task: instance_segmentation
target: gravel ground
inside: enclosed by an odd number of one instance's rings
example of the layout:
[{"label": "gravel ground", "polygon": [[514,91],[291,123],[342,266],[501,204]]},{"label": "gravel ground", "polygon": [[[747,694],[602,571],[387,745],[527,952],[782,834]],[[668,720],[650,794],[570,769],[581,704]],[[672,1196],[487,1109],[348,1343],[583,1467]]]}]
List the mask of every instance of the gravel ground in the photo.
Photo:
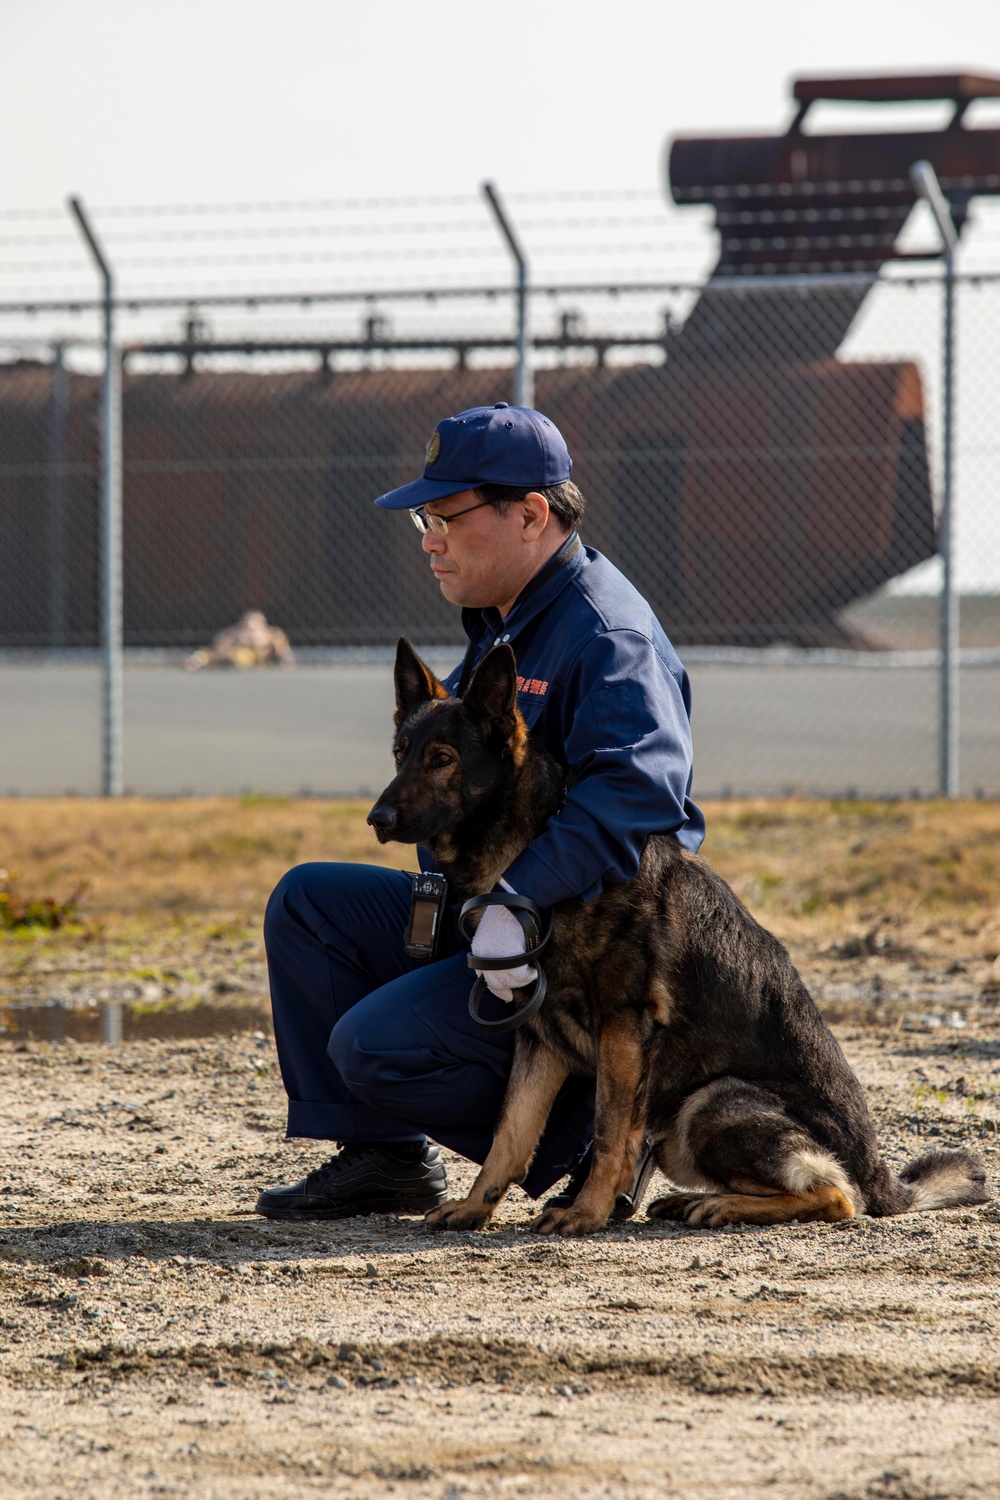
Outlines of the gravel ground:
[{"label": "gravel ground", "polygon": [[[3,1162],[0,1172],[0,1474],[5,1497],[293,1497],[314,1492],[336,1497],[665,1496],[907,1500],[1000,1495],[1000,1214],[996,1206],[880,1221],[713,1232],[639,1222],[586,1241],[551,1244],[527,1232],[528,1202],[516,1189],[491,1233],[427,1235],[417,1220],[385,1218],[285,1227],[255,1218],[249,1210],[260,1186],[291,1180],[317,1161],[317,1149],[282,1141],[283,1098],[269,1035],[261,1031],[224,1038],[132,1041],[112,1050],[90,1042],[0,1041]],[[895,1166],[927,1145],[971,1145],[983,1154],[993,1183],[1000,1175],[1000,1024],[988,1007],[960,1031],[841,1026],[838,1034],[870,1093],[885,1151]],[[453,1187],[470,1183],[469,1164],[449,1161]]]}]

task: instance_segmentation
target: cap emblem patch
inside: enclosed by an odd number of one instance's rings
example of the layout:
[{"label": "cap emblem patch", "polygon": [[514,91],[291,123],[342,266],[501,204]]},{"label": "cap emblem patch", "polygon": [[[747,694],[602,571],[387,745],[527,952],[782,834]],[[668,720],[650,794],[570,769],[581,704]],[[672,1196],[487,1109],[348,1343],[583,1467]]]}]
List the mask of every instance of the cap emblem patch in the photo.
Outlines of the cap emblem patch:
[{"label": "cap emblem patch", "polygon": [[428,466],[434,464],[439,457],[441,449],[441,440],[439,431],[435,430],[426,444],[425,461]]}]

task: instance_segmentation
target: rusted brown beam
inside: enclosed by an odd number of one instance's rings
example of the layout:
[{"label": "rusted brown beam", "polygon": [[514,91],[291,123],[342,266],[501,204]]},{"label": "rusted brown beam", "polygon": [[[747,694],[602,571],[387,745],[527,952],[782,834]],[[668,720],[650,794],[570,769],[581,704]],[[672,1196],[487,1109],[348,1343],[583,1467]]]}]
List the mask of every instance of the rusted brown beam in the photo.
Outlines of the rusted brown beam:
[{"label": "rusted brown beam", "polygon": [[722,197],[758,201],[770,199],[792,203],[827,196],[847,201],[858,199],[878,203],[899,196],[915,201],[908,171],[914,160],[931,160],[944,190],[962,190],[975,194],[1000,192],[1000,128],[956,131],[716,138],[678,138],[672,144],[669,161],[670,188],[677,203],[716,202]]},{"label": "rusted brown beam", "polygon": [[793,97],[800,105],[817,101],[886,102],[916,102],[936,100],[952,100],[958,103],[975,99],[1000,96],[1000,78],[963,72],[954,74],[943,74],[800,78],[793,82]]}]

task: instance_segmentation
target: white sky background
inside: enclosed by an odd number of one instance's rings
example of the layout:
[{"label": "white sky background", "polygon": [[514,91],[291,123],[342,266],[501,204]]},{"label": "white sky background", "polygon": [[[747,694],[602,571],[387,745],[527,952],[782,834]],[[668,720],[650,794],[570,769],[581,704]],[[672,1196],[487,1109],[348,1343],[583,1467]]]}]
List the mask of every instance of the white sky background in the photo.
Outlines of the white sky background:
[{"label": "white sky background", "polygon": [[768,0],[690,4],[624,0],[612,6],[579,0],[496,0],[490,5],[447,0],[322,3],[318,0],[176,0],[158,6],[127,0],[2,0],[0,26],[3,201],[12,207],[51,206],[75,190],[97,204],[466,192],[490,175],[508,191],[624,186],[659,187],[663,141],[674,133],[778,128],[788,120],[788,78],[797,73],[969,69],[1000,74],[1000,7],[992,0]]},{"label": "white sky background", "polygon": [[[970,69],[1000,74],[1000,5],[994,0],[827,0],[719,0],[701,5],[625,0],[612,7],[575,0],[505,0],[487,5],[450,0],[323,3],[319,0],[175,0],[159,7],[127,0],[3,0],[0,4],[0,210],[57,209],[75,191],[91,206],[470,195],[474,214],[479,183],[491,177],[506,195],[628,188],[654,194],[645,208],[664,213],[664,144],[673,134],[781,130],[790,118],[789,81],[796,73]],[[673,210],[676,246],[707,239],[703,212]],[[569,257],[564,269],[615,273],[615,252],[596,250],[591,267]],[[655,256],[662,273],[686,268],[691,259],[670,249]],[[625,233],[597,235],[597,241],[643,239],[634,224]]]},{"label": "white sky background", "polygon": [[[478,196],[484,177],[496,181],[522,230],[536,280],[701,279],[715,259],[709,211],[673,209],[664,190],[664,147],[673,135],[782,131],[791,116],[790,79],[798,74],[969,70],[1000,75],[1000,0],[781,0],[599,4],[578,0],[503,0],[499,3],[308,0],[176,0],[157,6],[125,0],[0,0],[0,299],[70,292],[94,296],[95,276],[63,207],[67,193],[81,193],[113,254],[123,291],[510,284],[510,263]],[[184,216],[114,215],[113,207],[301,203],[429,197],[462,202]],[[1000,268],[1000,200],[981,200],[963,252],[968,268]],[[977,499],[976,556],[993,527],[988,582],[1000,581],[1000,519],[986,501],[991,482]],[[0,335],[85,331],[87,320],[4,325]],[[357,305],[349,313],[324,312],[326,329],[358,332]],[[252,331],[292,330],[294,314],[259,315]],[[170,311],[141,329],[176,337],[179,314]],[[620,196],[545,202],[533,196],[596,191]],[[830,128],[848,128],[863,115],[843,107]],[[220,313],[211,324],[217,334],[237,325]],[[421,312],[426,327],[442,315],[439,307]],[[992,380],[1000,388],[1000,351]]]}]

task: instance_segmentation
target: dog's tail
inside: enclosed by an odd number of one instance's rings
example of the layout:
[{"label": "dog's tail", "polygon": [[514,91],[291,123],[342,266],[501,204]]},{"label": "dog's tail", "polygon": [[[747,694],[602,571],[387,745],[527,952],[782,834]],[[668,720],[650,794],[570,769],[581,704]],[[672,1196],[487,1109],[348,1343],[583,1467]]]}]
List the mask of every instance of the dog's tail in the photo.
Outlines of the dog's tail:
[{"label": "dog's tail", "polygon": [[979,1158],[964,1150],[928,1152],[909,1163],[898,1175],[903,1188],[906,1201],[895,1212],[911,1212],[980,1205],[989,1201],[990,1194],[986,1184],[985,1170]]}]

